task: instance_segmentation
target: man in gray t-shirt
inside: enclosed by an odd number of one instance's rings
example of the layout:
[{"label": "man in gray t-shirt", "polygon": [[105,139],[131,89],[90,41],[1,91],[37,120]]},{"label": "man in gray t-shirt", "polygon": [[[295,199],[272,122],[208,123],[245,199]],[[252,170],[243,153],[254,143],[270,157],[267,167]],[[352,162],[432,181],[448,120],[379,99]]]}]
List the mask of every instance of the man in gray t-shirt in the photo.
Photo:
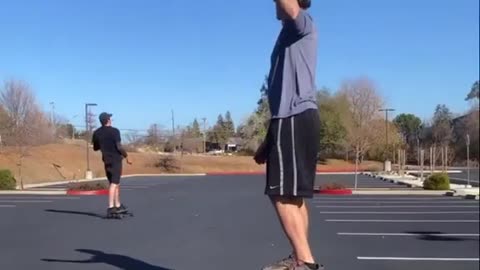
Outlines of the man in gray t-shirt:
[{"label": "man in gray t-shirt", "polygon": [[275,208],[285,233],[292,245],[293,252],[289,257],[271,265],[265,267],[264,270],[273,270],[288,269],[301,270],[324,269],[318,265],[313,257],[308,240],[308,212],[304,199],[313,197],[313,192],[316,173],[317,154],[319,149],[319,116],[317,108],[315,79],[317,55],[317,32],[312,18],[306,11],[310,6],[310,0],[274,0],[277,10],[277,17],[282,23],[282,27],[271,56],[271,67],[268,79],[268,95],[271,117],[268,133],[264,141],[257,151],[254,160],[260,164],[266,163],[267,171],[265,194],[269,196]]}]

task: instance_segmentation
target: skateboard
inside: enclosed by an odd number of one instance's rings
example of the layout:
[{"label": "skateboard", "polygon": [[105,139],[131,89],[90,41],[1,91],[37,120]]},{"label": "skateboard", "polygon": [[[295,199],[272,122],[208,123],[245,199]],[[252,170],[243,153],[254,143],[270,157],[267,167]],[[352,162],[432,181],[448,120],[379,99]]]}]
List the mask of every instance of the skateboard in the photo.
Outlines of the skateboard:
[{"label": "skateboard", "polygon": [[133,213],[126,211],[127,212],[115,213],[108,213],[105,218],[108,219],[124,219],[122,218],[129,216],[127,217],[132,217],[134,216]]}]

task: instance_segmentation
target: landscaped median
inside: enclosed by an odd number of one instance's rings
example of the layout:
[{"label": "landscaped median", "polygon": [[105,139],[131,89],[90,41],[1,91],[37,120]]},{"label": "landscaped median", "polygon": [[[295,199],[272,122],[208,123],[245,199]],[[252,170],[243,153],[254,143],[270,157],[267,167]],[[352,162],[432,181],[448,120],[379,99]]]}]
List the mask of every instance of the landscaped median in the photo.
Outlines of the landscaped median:
[{"label": "landscaped median", "polygon": [[108,186],[105,182],[101,181],[103,182],[93,182],[77,183],[73,183],[68,186],[66,193],[68,195],[85,195],[89,196],[94,195],[108,195],[109,191]]},{"label": "landscaped median", "polygon": [[314,189],[316,194],[331,195],[352,195],[353,193],[352,189],[345,188],[343,185],[336,183],[331,183],[323,185],[322,185]]},{"label": "landscaped median", "polygon": [[402,175],[394,174],[385,174],[379,173],[375,174],[366,172],[362,174],[368,175],[372,177],[378,178],[384,181],[388,181],[393,183],[402,184],[412,188],[422,188],[421,192],[429,192],[433,194],[440,193],[443,195],[452,196],[458,196],[463,197],[467,199],[478,199],[479,193],[479,187],[473,187],[470,185],[464,185],[454,184],[450,183],[450,179],[448,174],[444,172],[436,172],[432,174],[425,179],[422,179],[419,177],[407,174]]}]

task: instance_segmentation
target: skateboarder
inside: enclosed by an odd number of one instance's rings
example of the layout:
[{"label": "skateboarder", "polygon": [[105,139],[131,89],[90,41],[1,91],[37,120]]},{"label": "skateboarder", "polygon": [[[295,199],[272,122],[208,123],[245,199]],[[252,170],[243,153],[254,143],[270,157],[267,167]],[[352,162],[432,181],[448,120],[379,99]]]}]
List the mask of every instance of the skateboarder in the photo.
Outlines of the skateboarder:
[{"label": "skateboarder", "polygon": [[109,189],[108,215],[127,212],[126,208],[120,201],[120,188],[119,188],[122,171],[122,162],[124,157],[128,164],[132,164],[128,157],[127,153],[121,144],[121,140],[120,131],[112,126],[111,114],[104,112],[99,115],[99,120],[102,126],[93,133],[92,141],[94,150],[96,151],[100,150],[102,153],[102,161],[104,162],[106,175],[110,184]]},{"label": "skateboarder", "polygon": [[306,12],[311,4],[310,0],[274,0],[276,7],[277,18],[282,22],[282,27],[271,56],[271,66],[268,81],[268,98],[271,116],[268,133],[264,141],[258,149],[254,158],[257,163],[261,164],[266,163],[267,173],[265,192],[272,202],[284,231],[293,249],[292,254],[286,258],[263,268],[265,270],[298,270],[325,269],[316,263],[311,251],[308,238],[309,217],[305,199],[313,197],[313,188],[316,172],[317,155],[319,148],[319,117],[317,107],[315,78],[317,59],[317,33],[312,17]]}]

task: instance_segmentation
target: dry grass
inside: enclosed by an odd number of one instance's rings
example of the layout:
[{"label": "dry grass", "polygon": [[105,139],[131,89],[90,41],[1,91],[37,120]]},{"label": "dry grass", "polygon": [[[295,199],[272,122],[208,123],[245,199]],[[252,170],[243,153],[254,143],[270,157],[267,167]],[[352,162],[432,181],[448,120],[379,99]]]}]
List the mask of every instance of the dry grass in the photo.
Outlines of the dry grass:
[{"label": "dry grass", "polygon": [[[36,147],[30,149],[29,154],[23,161],[22,173],[22,178],[25,184],[35,183],[49,181],[80,179],[84,177],[86,166],[86,150],[84,144],[71,143],[69,144],[53,144]],[[264,166],[256,165],[251,156],[224,156],[176,155],[177,162],[179,169],[175,172],[182,173],[230,172],[249,172],[264,171]],[[163,173],[167,172],[154,166],[159,160],[161,156],[156,154],[136,153],[130,153],[131,160],[135,163],[132,165],[124,165],[124,174]],[[19,180],[19,173],[15,151],[11,148],[4,148],[0,154],[0,169],[10,169],[15,175]],[[95,177],[102,177],[105,175],[101,158],[101,153],[90,151],[90,167]],[[331,161],[327,161],[327,165],[320,165],[319,169],[325,170],[346,169],[352,169],[354,166],[343,161]],[[370,166],[370,163],[365,163],[363,167]]]}]

